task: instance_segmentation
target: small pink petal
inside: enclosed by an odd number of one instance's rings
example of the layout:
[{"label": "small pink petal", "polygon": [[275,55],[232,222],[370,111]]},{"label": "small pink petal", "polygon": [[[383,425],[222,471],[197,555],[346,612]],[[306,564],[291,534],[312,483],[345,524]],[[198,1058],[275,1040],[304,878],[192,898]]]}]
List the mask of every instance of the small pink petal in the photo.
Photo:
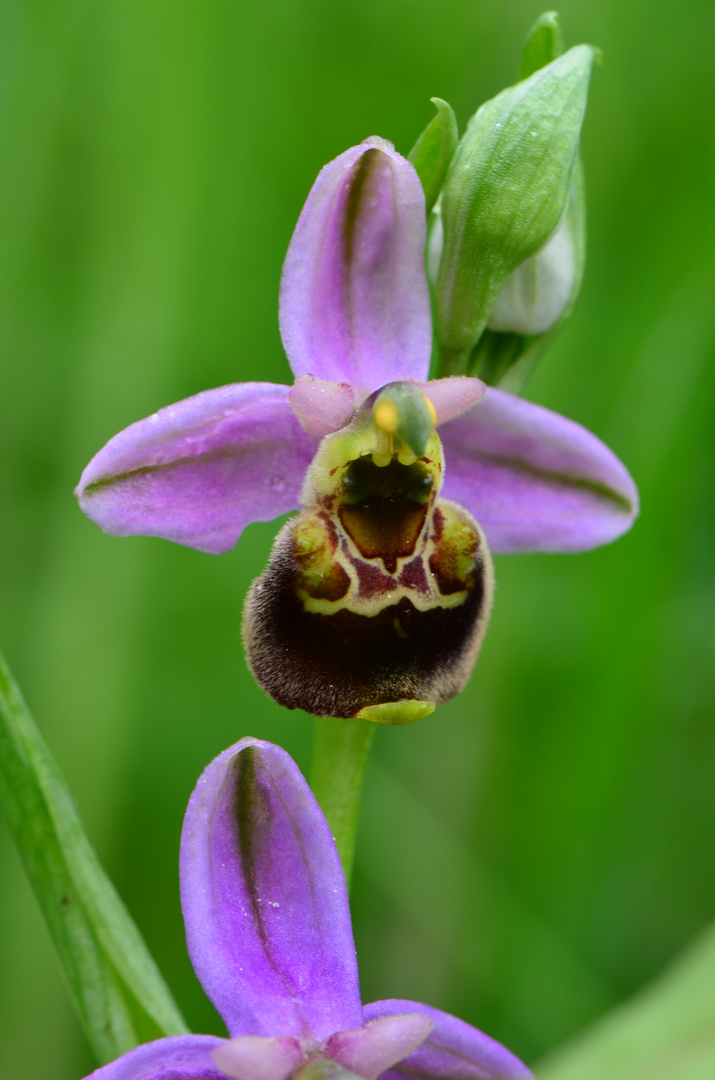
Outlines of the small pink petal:
[{"label": "small pink petal", "polygon": [[355,408],[356,404],[355,394],[352,386],[347,383],[338,383],[317,379],[305,375],[297,378],[288,395],[289,402],[304,431],[314,438],[319,439],[338,430],[346,424]]},{"label": "small pink petal", "polygon": [[425,394],[432,403],[436,412],[436,427],[463,414],[484,397],[487,389],[486,384],[477,378],[464,376],[454,376],[445,378],[419,383]]},{"label": "small pink petal", "polygon": [[302,1057],[302,1049],[297,1039],[289,1036],[268,1037],[244,1036],[224,1042],[214,1050],[212,1056],[215,1063],[231,1080],[286,1080]]},{"label": "small pink petal", "polygon": [[373,1080],[412,1053],[422,1044],[431,1032],[433,1024],[430,1018],[423,1014],[415,1013],[410,1015],[386,1017],[374,1020],[359,1029],[336,1033],[326,1043],[325,1052],[333,1060],[352,1072],[368,1080]]}]

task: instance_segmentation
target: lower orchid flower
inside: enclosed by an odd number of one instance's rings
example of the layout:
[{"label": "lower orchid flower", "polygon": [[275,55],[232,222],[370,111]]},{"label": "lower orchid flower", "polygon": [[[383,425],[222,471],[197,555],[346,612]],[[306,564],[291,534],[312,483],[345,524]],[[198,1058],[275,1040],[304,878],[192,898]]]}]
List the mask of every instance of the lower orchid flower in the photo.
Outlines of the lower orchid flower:
[{"label": "lower orchid flower", "polygon": [[134,424],[110,440],[85,469],[76,493],[83,511],[111,535],[155,535],[213,553],[234,547],[245,525],[303,507],[278,536],[268,568],[253,588],[247,603],[244,635],[249,663],[260,684],[280,703],[317,714],[401,722],[424,715],[463,687],[473,667],[489,615],[492,593],[491,552],[582,551],[611,541],[629,528],[637,512],[637,491],[626,469],[607,447],[580,425],[465,375],[427,382],[432,340],[429,293],[425,272],[425,201],[419,178],[411,164],[382,139],[372,138],[340,155],[322,169],[303,209],[285,259],[280,296],[280,328],[295,382],[292,386],[245,382],[203,392]]},{"label": "lower orchid flower", "polygon": [[407,1000],[386,1000],[362,1007],[345,879],[328,824],[298,768],[286,752],[274,745],[247,737],[214,759],[201,776],[187,808],[181,843],[181,895],[190,957],[203,987],[226,1024],[230,1038],[195,1035],[168,1037],[140,1046],[92,1073],[93,1080],[377,1080],[530,1080],[531,1072],[501,1045],[464,1022],[437,1009]]}]

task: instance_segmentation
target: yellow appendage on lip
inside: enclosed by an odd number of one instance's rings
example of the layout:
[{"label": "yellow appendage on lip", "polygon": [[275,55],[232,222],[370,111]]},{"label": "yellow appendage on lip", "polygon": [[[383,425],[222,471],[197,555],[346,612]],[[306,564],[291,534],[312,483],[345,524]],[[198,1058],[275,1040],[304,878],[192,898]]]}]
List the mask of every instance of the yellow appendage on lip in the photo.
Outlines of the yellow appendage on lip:
[{"label": "yellow appendage on lip", "polygon": [[394,435],[398,428],[400,419],[398,411],[393,402],[388,400],[382,400],[376,406],[373,413],[374,420],[378,428],[387,435]]}]

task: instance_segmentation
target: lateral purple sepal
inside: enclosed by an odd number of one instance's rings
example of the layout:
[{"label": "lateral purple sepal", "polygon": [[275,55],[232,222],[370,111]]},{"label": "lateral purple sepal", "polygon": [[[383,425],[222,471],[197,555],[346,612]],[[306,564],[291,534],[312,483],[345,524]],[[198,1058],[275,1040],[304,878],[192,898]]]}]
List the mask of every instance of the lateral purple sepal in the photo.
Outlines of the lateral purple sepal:
[{"label": "lateral purple sepal", "polygon": [[426,220],[423,190],[414,167],[385,140],[374,137],[340,155],[321,170],[303,208],[284,262],[280,294],[280,324],[282,340],[294,374],[335,382],[350,381],[358,390],[359,398],[390,381],[427,378],[432,338],[429,296],[424,266]]},{"label": "lateral purple sepal", "polygon": [[433,1028],[424,1043],[403,1061],[383,1074],[382,1080],[534,1080],[531,1071],[503,1046],[467,1023],[442,1011],[423,1004],[404,1000],[385,1000],[366,1005],[364,1009],[365,1020],[370,1021],[380,1017],[421,1013],[432,1019]]},{"label": "lateral purple sepal", "polygon": [[203,1035],[187,1035],[163,1038],[137,1047],[113,1062],[99,1068],[88,1076],[85,1080],[227,1080],[226,1074],[220,1071],[214,1063],[211,1055],[214,1050],[225,1043],[221,1038]]},{"label": "lateral purple sepal", "polygon": [[303,477],[317,445],[302,429],[289,404],[288,387],[267,383],[244,383],[209,390],[165,408],[123,430],[106,444],[85,469],[75,492],[83,512],[109,534],[157,536],[213,554],[233,548],[246,524],[259,520],[268,520],[297,507]]},{"label": "lateral purple sepal", "polygon": [[551,411],[497,389],[489,388],[483,400],[462,416],[440,428],[447,464],[443,494],[472,513],[484,530],[492,553],[584,551],[611,542],[629,529],[638,513],[638,490],[625,467],[607,446],[582,426]]},{"label": "lateral purple sepal", "polygon": [[319,1041],[338,1031],[358,1027],[362,1022],[356,961],[344,875],[330,830],[304,778],[287,753],[275,745],[248,738],[223,753],[203,772],[187,808],[181,844],[181,892],[189,955],[203,987],[224,1020],[231,1035],[304,1036]]}]

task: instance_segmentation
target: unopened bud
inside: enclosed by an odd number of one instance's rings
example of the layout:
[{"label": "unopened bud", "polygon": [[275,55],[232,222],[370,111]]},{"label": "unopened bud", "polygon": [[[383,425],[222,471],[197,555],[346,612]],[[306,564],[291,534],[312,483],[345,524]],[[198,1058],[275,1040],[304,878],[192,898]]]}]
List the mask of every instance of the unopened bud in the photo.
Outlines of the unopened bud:
[{"label": "unopened bud", "polygon": [[444,373],[465,371],[473,348],[486,327],[494,303],[512,273],[549,242],[564,215],[571,188],[594,53],[590,46],[577,46],[482,106],[472,119],[458,147],[442,195],[443,247],[436,290],[437,331]]},{"label": "unopened bud", "polygon": [[498,295],[487,324],[489,329],[501,332],[513,332],[525,335],[543,334],[556,323],[564,311],[570,299],[577,270],[575,240],[569,217],[565,214],[555,232],[543,247],[514,270]]}]

